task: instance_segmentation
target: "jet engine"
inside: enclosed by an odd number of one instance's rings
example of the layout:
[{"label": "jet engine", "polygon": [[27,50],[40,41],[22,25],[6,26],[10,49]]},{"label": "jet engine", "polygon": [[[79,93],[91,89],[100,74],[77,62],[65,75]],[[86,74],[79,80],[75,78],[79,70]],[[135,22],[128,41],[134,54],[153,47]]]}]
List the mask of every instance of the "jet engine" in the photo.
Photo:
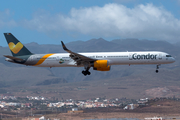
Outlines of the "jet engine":
[{"label": "jet engine", "polygon": [[93,69],[99,71],[109,71],[110,70],[110,66],[108,64],[108,60],[98,60],[94,62],[94,64]]}]

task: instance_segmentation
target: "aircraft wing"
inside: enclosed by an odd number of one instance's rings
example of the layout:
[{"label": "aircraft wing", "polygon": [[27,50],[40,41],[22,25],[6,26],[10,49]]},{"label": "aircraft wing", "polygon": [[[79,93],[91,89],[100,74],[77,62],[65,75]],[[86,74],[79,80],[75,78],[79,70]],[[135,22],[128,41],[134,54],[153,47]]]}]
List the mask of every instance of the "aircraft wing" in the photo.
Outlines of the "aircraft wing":
[{"label": "aircraft wing", "polygon": [[70,53],[70,57],[78,63],[79,62],[84,62],[88,61],[88,62],[92,61],[96,61],[98,59],[94,59],[80,54],[73,52],[68,49],[67,48],[62,41],[61,41],[63,48],[63,49],[69,53]]}]

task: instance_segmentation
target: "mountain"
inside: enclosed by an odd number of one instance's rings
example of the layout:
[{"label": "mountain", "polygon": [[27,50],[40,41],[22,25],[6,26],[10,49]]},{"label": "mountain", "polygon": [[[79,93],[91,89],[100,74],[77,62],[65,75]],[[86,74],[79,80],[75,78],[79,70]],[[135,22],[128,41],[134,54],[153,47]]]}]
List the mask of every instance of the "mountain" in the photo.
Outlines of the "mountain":
[{"label": "mountain", "polygon": [[[107,72],[95,71],[90,68],[91,74],[90,76],[84,76],[81,72],[84,68],[69,67],[61,68],[45,68],[25,66],[11,63],[5,61],[3,55],[11,55],[9,48],[5,47],[0,47],[0,78],[1,88],[6,89],[10,87],[30,87],[35,86],[40,87],[46,86],[44,89],[48,86],[54,88],[59,89],[61,88],[56,88],[61,86],[63,92],[63,88],[67,90],[64,86],[68,86],[71,90],[74,89],[82,83],[86,83],[92,88],[86,88],[93,91],[96,90],[96,95],[107,95],[105,96],[117,95],[117,91],[113,88],[121,87],[125,87],[128,92],[132,92],[134,97],[142,94],[146,95],[146,93],[139,91],[144,91],[159,87],[171,86],[180,86],[180,73],[179,75],[180,67],[180,46],[178,45],[169,43],[165,41],[140,40],[136,39],[118,39],[110,41],[107,41],[102,38],[98,39],[93,39],[86,41],[77,41],[71,42],[66,44],[67,48],[75,52],[109,52],[134,51],[163,51],[168,53],[175,57],[176,61],[175,63],[167,65],[161,65],[159,70],[159,74],[155,73],[156,65],[135,65],[129,66],[127,65],[111,66],[111,70]],[[56,45],[49,44],[45,45],[40,45],[33,42],[24,45],[33,53],[54,53],[65,52],[60,44]],[[114,91],[112,90],[116,91],[110,94],[109,91]],[[83,92],[80,96],[85,96]],[[180,96],[180,92],[175,95]],[[138,89],[133,91],[132,87],[133,88]],[[73,94],[72,90],[69,94]],[[103,92],[107,91],[107,94],[103,93]],[[74,88],[70,87],[77,86]],[[102,92],[105,88],[106,90]],[[136,91],[137,93],[133,93]],[[124,92],[123,96],[126,92]],[[57,86],[53,87],[52,86]]]}]

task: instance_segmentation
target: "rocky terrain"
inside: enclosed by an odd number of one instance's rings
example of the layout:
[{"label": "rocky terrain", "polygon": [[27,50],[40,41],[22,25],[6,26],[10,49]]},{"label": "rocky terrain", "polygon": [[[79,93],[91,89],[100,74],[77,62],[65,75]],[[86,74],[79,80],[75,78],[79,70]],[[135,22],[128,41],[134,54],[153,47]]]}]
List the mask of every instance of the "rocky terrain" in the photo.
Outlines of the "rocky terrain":
[{"label": "rocky terrain", "polygon": [[[11,55],[9,48],[5,47],[0,47],[0,94],[10,93],[14,95],[36,95],[37,92],[42,95],[53,95],[59,98],[72,98],[77,99],[106,96],[111,98],[114,97],[126,97],[130,98],[153,97],[164,97],[173,96],[180,97],[179,87],[180,85],[180,73],[179,75],[180,67],[180,48],[179,44],[174,44],[163,41],[142,40],[134,39],[123,39],[108,41],[100,38],[98,39],[93,39],[86,41],[77,41],[65,44],[69,49],[75,52],[99,52],[106,51],[104,52],[123,51],[162,51],[166,52],[170,54],[176,59],[175,63],[167,65],[161,65],[160,67],[159,74],[155,73],[156,65],[136,65],[128,66],[126,65],[112,66],[110,71],[106,72],[95,71],[91,69],[90,70],[92,74],[89,76],[84,76],[81,72],[84,68],[74,68],[76,67],[68,68],[45,68],[25,66],[11,63],[5,61],[3,55]],[[30,43],[25,45],[31,52],[36,53],[52,53],[65,52],[60,44],[56,45],[40,45],[36,43]],[[23,43],[23,39],[19,41]],[[23,88],[23,90],[27,92],[21,92]],[[50,92],[52,94],[45,94]]]}]

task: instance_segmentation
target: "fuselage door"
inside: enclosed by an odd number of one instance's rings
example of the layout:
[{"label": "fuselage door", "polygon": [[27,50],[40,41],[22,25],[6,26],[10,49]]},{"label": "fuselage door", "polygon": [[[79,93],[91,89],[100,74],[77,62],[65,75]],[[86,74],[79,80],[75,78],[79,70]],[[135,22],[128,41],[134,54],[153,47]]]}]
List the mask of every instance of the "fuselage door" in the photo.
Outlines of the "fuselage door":
[{"label": "fuselage door", "polygon": [[60,60],[59,56],[57,56],[56,59],[58,62]]},{"label": "fuselage door", "polygon": [[131,53],[129,53],[129,60],[133,60],[132,56],[134,55]]},{"label": "fuselage door", "polygon": [[37,57],[36,55],[32,55],[31,57],[30,55],[30,61],[35,61]]},{"label": "fuselage door", "polygon": [[162,54],[160,52],[159,56],[159,60],[162,60]]},{"label": "fuselage door", "polygon": [[32,61],[33,60],[33,56],[30,56],[29,60]]}]

